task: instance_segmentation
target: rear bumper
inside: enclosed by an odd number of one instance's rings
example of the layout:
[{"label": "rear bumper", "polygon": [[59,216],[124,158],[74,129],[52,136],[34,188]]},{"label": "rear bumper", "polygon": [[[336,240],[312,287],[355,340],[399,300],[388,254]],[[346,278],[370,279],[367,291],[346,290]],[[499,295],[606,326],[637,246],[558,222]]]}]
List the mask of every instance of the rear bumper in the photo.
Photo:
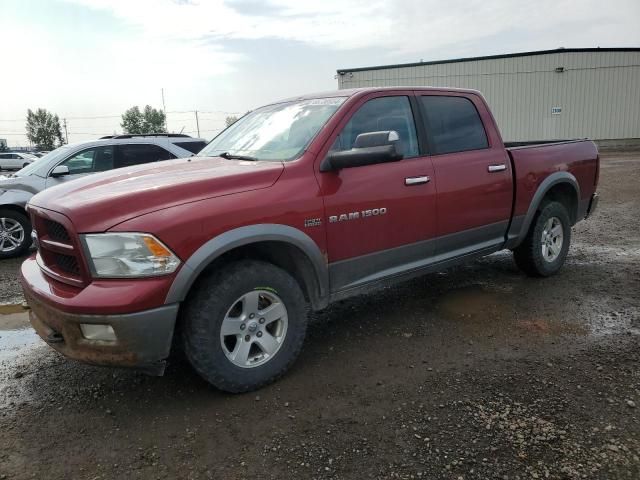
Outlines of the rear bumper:
[{"label": "rear bumper", "polygon": [[591,197],[587,210],[585,217],[586,218],[587,218],[593,214],[596,210],[598,205],[599,197],[598,193],[594,193]]},{"label": "rear bumper", "polygon": [[[21,279],[25,297],[31,309],[29,315],[31,324],[41,338],[53,348],[69,358],[96,365],[130,367],[143,370],[151,374],[162,375],[166,360],[169,356],[178,309],[178,304],[165,305],[158,308],[125,314],[80,314],[64,312],[55,306],[55,297],[44,298],[32,286],[32,282],[42,279],[30,279],[29,275],[37,274],[32,270],[21,268]],[[80,324],[99,324],[112,326],[116,341],[90,340],[84,337]],[[102,310],[96,307],[96,311]]]}]

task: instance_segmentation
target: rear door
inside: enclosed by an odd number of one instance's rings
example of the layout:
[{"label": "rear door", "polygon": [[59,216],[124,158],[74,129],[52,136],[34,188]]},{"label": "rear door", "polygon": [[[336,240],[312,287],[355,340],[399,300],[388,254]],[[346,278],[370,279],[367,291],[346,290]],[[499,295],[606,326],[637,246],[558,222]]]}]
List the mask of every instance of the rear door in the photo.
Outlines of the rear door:
[{"label": "rear door", "polygon": [[347,168],[337,171],[317,173],[323,194],[330,269],[331,290],[336,291],[357,286],[385,276],[401,273],[429,257],[433,251],[432,239],[435,233],[435,192],[431,160],[423,153],[417,131],[414,115],[417,106],[411,92],[400,93],[382,92],[364,97],[345,117],[328,143],[332,146],[319,154],[316,169],[329,151],[351,149],[357,136],[362,133],[392,130],[398,133],[404,156],[401,161]]},{"label": "rear door", "polygon": [[437,204],[437,234],[436,255],[457,256],[484,249],[491,249],[503,242],[510,218],[513,198],[513,186],[510,162],[499,135],[495,129],[485,129],[484,125],[493,125],[491,114],[479,96],[454,92],[417,92],[437,182],[438,195]]},{"label": "rear door", "polygon": [[21,168],[22,166],[22,158],[18,154],[12,153],[7,153],[5,154],[1,154],[5,157],[2,160],[2,168],[10,169]]},{"label": "rear door", "polygon": [[6,153],[0,153],[0,168],[5,169],[10,168],[9,166],[11,163],[11,158],[12,154]]}]

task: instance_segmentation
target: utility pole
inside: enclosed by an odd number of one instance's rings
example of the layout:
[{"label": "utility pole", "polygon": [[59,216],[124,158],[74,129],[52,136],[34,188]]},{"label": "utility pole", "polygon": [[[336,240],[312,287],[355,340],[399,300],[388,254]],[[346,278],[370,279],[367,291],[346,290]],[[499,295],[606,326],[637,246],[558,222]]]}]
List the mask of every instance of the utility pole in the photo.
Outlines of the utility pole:
[{"label": "utility pole", "polygon": [[167,116],[165,102],[164,94],[164,90],[165,89],[161,88],[162,101],[163,107],[163,111],[165,115],[165,129],[168,133],[167,120]]},{"label": "utility pole", "polygon": [[199,111],[195,110],[195,116],[197,128],[197,134],[199,138],[200,136],[199,122],[198,117],[198,112]]},{"label": "utility pole", "polygon": [[68,135],[67,124],[66,117],[65,119],[64,117],[63,122],[65,133],[66,144],[70,143],[69,142],[68,139]]}]

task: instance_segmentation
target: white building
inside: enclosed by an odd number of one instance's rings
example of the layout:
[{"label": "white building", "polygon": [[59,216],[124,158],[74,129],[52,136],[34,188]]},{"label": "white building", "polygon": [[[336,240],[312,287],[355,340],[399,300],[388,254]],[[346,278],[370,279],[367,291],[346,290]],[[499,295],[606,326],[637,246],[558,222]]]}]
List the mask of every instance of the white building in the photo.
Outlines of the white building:
[{"label": "white building", "polygon": [[337,76],[340,89],[376,86],[445,86],[477,89],[483,93],[493,111],[505,141],[530,141],[588,137],[597,140],[613,140],[602,144],[640,143],[640,48],[589,48],[585,49],[562,49],[406,64],[340,69]]}]

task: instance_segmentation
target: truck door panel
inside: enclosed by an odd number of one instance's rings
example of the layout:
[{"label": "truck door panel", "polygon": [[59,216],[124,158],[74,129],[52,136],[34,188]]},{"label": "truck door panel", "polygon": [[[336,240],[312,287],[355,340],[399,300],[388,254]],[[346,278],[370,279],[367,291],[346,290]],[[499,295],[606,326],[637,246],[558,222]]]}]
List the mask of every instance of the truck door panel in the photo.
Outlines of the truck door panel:
[{"label": "truck door panel", "polygon": [[461,254],[501,244],[507,229],[511,214],[513,195],[513,187],[510,160],[497,133],[493,134],[482,125],[493,121],[484,104],[474,95],[463,96],[450,92],[443,94],[434,93],[419,96],[437,182],[438,198],[436,231],[439,239],[436,246],[436,254],[456,253]]},{"label": "truck door panel", "polygon": [[435,192],[431,160],[419,153],[417,135],[409,95],[379,94],[364,98],[350,119],[345,119],[337,130],[339,134],[330,140],[331,149],[350,150],[358,134],[384,130],[395,130],[399,135],[406,158],[396,162],[363,166],[318,174],[324,201],[329,262],[332,292],[367,281],[381,271],[392,269],[432,255],[435,230]]}]

